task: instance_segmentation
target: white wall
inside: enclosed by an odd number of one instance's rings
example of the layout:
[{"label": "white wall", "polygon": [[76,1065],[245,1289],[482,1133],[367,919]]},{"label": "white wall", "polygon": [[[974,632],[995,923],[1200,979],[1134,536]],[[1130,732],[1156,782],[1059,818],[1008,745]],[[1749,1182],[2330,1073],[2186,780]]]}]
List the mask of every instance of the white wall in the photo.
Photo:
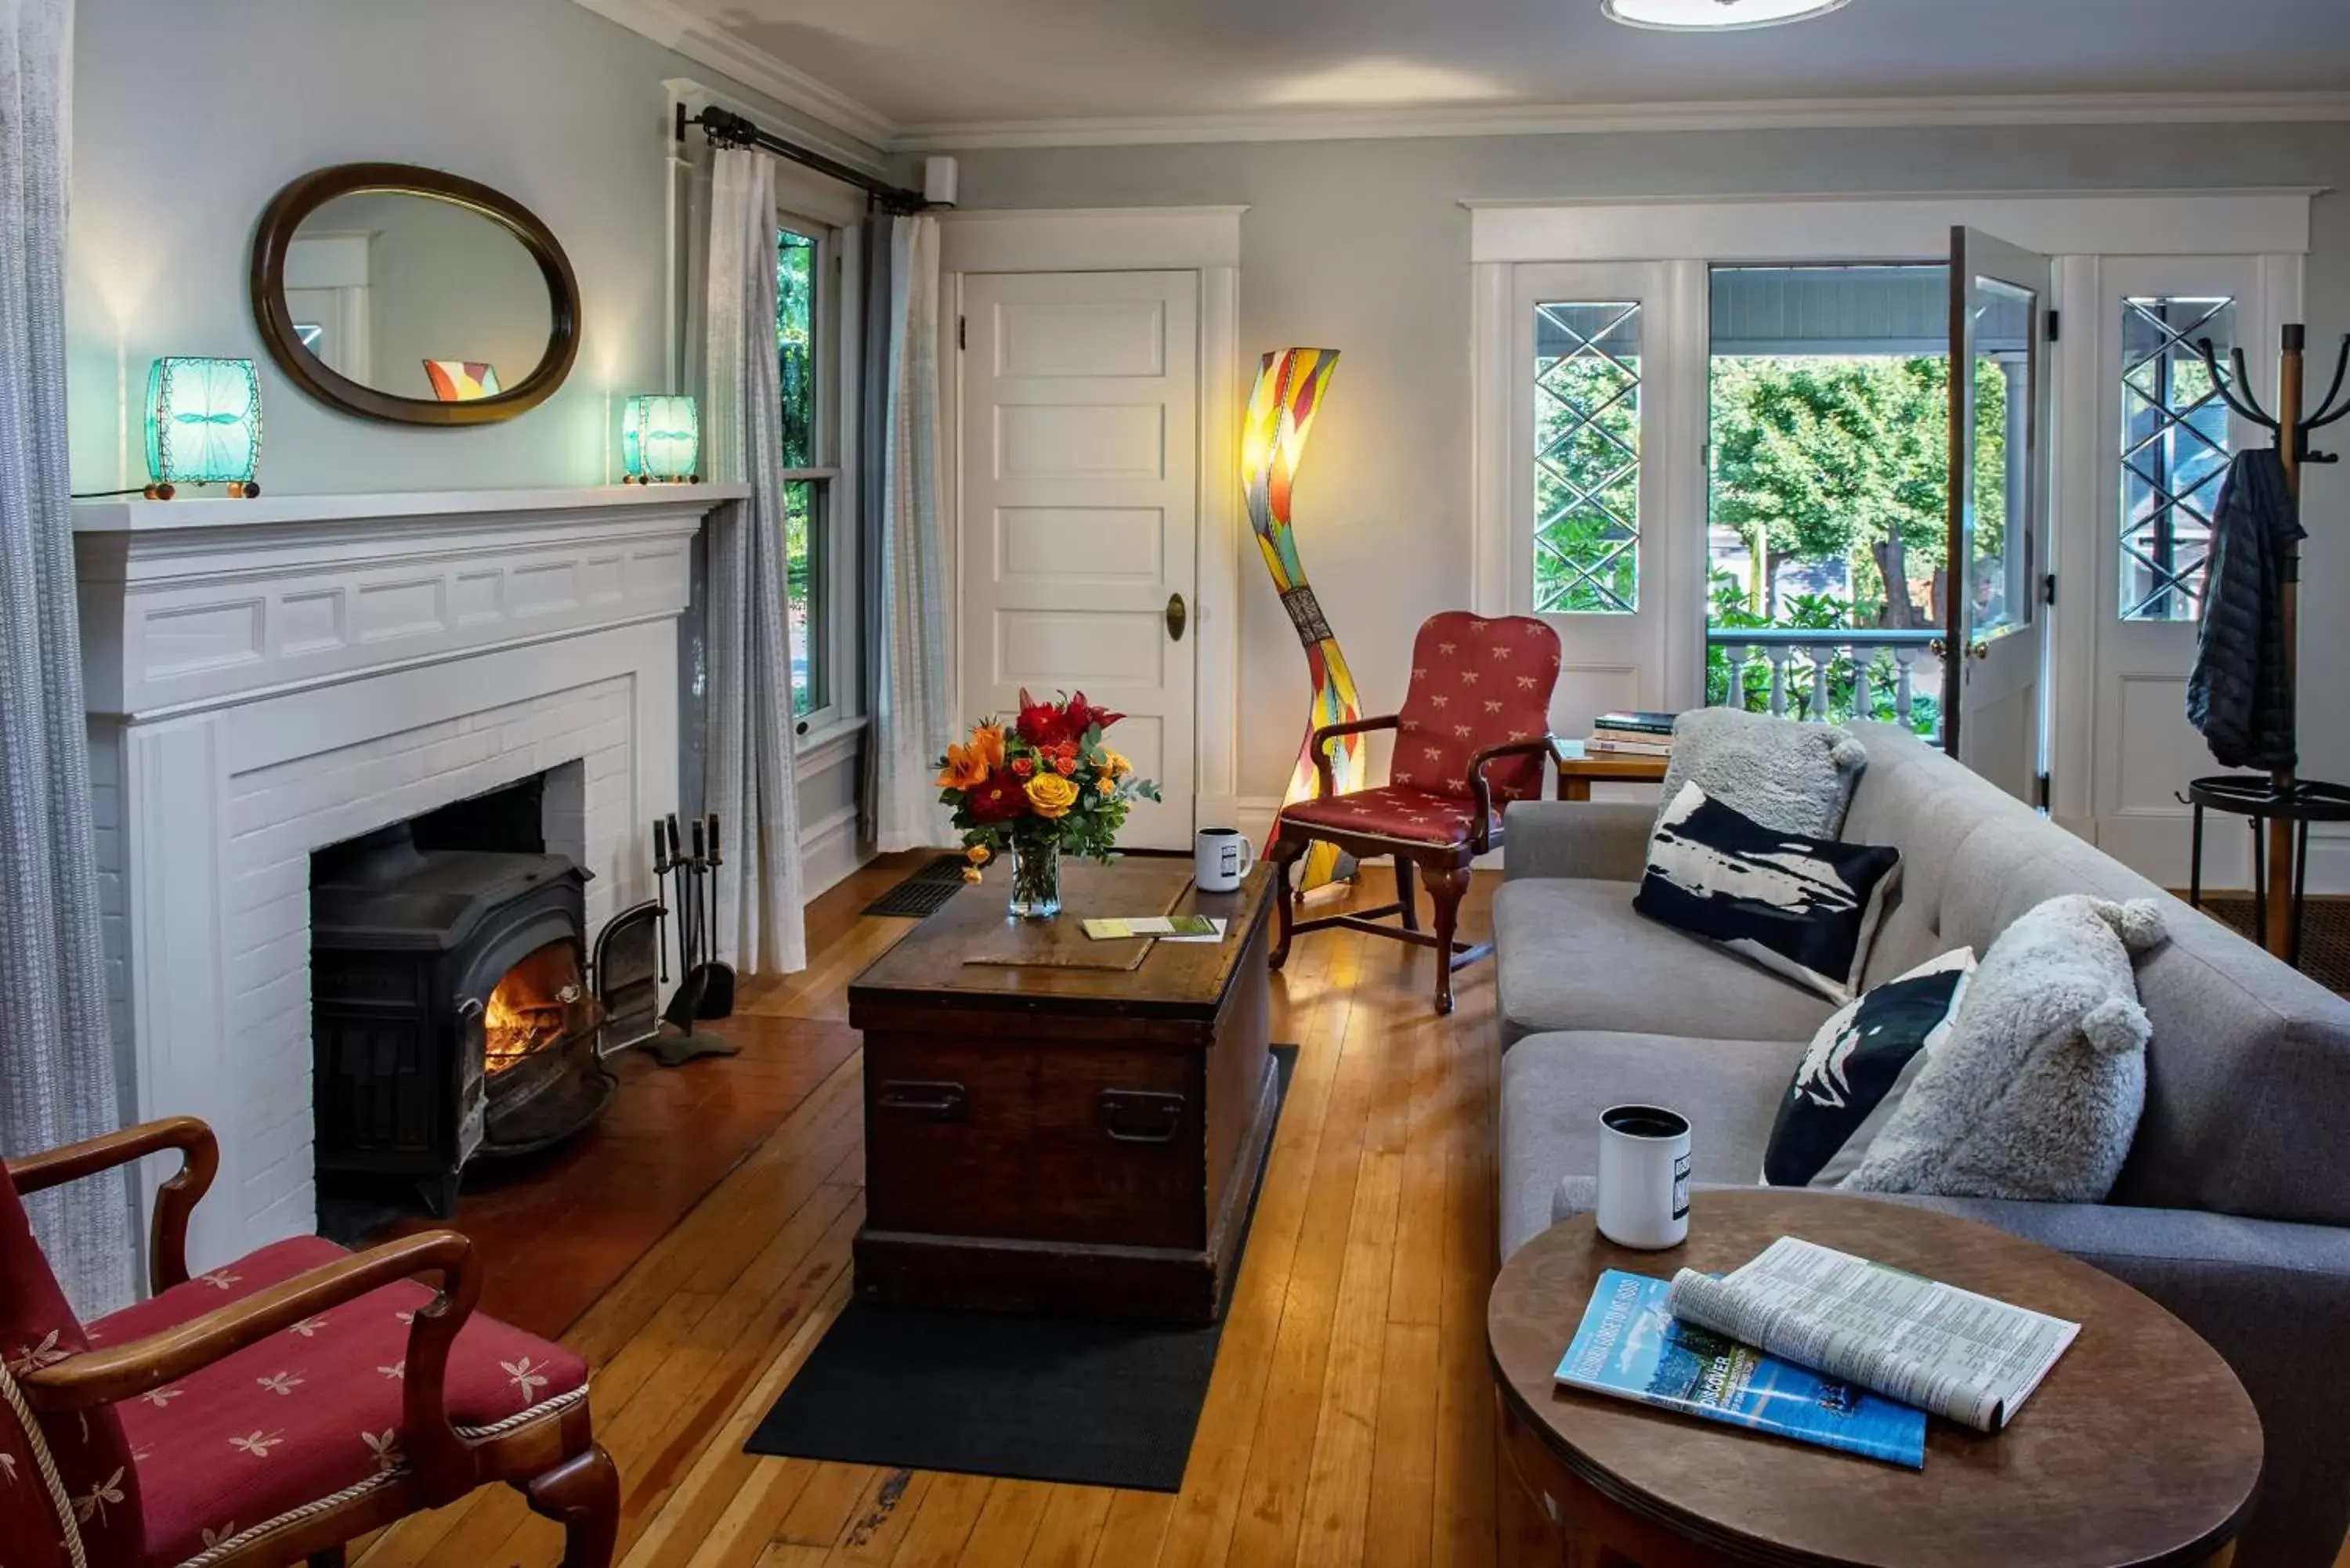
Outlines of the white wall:
[{"label": "white wall", "polygon": [[[75,489],[86,492],[144,483],[140,398],[150,360],[166,352],[249,356],[261,362],[265,430],[259,477],[266,492],[296,493],[594,483],[614,474],[620,400],[667,386],[668,78],[691,78],[725,89],[778,127],[795,117],[567,0],[81,0],[77,8],[73,200],[68,326]],[[584,296],[582,351],[567,384],[544,406],[511,422],[463,430],[421,430],[356,420],[307,400],[266,360],[248,308],[246,275],[254,225],[266,202],[294,177],[328,164],[378,160],[436,167],[479,180],[510,194],[551,226],[571,260]]]},{"label": "white wall", "polygon": [[[1400,698],[1412,629],[1428,613],[1470,601],[1470,291],[1468,199],[2350,184],[2350,125],[2019,128],[1660,133],[962,151],[964,208],[1244,203],[1241,299],[1244,356],[1296,343],[1337,348],[1344,354],[1302,471],[1297,512],[1304,563],[1374,711]],[[1308,688],[1294,634],[1261,572],[1244,562],[1240,791],[1245,798],[1277,795],[1295,756]],[[2304,769],[2316,776],[2350,777],[2350,710],[2315,673],[2350,664],[2350,616],[2304,615]],[[2332,192],[2314,200],[2305,317],[2326,352],[2350,325],[2350,196]],[[2340,469],[2311,470],[2306,580],[2312,599],[2350,595],[2350,482]]]}]

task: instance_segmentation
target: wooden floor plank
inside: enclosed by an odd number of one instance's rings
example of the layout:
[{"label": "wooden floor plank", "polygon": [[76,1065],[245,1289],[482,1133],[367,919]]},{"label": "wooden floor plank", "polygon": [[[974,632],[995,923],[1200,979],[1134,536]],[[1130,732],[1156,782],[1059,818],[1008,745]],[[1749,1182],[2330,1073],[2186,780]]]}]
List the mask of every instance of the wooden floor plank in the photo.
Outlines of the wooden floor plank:
[{"label": "wooden floor plank", "polygon": [[980,1517],[993,1482],[987,1478],[956,1474],[936,1476],[923,1496],[890,1562],[890,1568],[951,1568],[961,1556]]},{"label": "wooden floor plank", "polygon": [[1092,1559],[1093,1568],[1151,1568],[1157,1563],[1175,1499],[1167,1493],[1119,1491],[1114,1496]]},{"label": "wooden floor plank", "polygon": [[1055,1489],[1045,1484],[1000,1479],[990,1489],[983,1507],[956,1562],[959,1568],[1000,1568],[1023,1563],[1042,1523],[1046,1504]]},{"label": "wooden floor plank", "polygon": [[1105,1527],[1115,1493],[1107,1489],[1060,1485],[1052,1490],[1035,1533],[1021,1560],[1029,1568],[1089,1568]]}]

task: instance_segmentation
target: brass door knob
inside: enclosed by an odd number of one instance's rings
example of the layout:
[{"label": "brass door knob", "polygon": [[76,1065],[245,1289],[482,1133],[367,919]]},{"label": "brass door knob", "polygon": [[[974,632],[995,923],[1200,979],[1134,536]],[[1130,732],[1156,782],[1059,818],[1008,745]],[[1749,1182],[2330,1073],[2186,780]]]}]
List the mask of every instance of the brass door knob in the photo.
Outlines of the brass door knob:
[{"label": "brass door knob", "polygon": [[1970,645],[1967,650],[1970,658],[1979,660],[1986,659],[1990,651],[1990,644],[1985,640],[1977,640]]},{"label": "brass door knob", "polygon": [[1170,595],[1165,609],[1165,618],[1168,633],[1171,640],[1180,642],[1188,623],[1188,610],[1183,596],[1179,592]]},{"label": "brass door knob", "polygon": [[1944,639],[1937,637],[1927,645],[1929,652],[1938,659],[1947,656],[1947,644]]}]

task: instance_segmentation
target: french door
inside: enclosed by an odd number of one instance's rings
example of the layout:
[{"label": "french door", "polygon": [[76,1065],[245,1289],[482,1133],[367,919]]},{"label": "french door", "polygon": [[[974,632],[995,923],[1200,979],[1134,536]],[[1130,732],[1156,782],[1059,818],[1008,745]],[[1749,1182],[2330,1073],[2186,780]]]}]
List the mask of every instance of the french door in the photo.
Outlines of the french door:
[{"label": "french door", "polygon": [[1964,225],[1953,228],[1950,242],[1948,511],[1943,652],[1943,743],[1960,762],[2022,800],[2045,805],[2047,632],[2042,563],[2048,559],[2049,477],[2048,320],[2053,273],[2049,259]]}]

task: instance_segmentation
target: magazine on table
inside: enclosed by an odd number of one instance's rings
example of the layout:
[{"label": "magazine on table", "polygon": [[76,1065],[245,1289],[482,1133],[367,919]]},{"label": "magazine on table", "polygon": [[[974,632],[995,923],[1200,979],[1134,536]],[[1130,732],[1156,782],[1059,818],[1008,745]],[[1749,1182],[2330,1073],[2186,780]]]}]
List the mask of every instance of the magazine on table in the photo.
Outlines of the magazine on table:
[{"label": "magazine on table", "polygon": [[1792,1237],[1783,1237],[1744,1266],[1719,1278],[1684,1268],[1671,1282],[1668,1308],[1681,1323],[1714,1332],[1985,1432],[1997,1432],[2010,1420],[2078,1334],[2079,1325]]},{"label": "magazine on table", "polygon": [[1672,1287],[1665,1281],[1613,1270],[1604,1272],[1555,1377],[1564,1386],[1635,1400],[1696,1417],[1917,1469],[1924,1463],[1926,1413],[1813,1372],[1672,1316],[1667,1303]]}]

